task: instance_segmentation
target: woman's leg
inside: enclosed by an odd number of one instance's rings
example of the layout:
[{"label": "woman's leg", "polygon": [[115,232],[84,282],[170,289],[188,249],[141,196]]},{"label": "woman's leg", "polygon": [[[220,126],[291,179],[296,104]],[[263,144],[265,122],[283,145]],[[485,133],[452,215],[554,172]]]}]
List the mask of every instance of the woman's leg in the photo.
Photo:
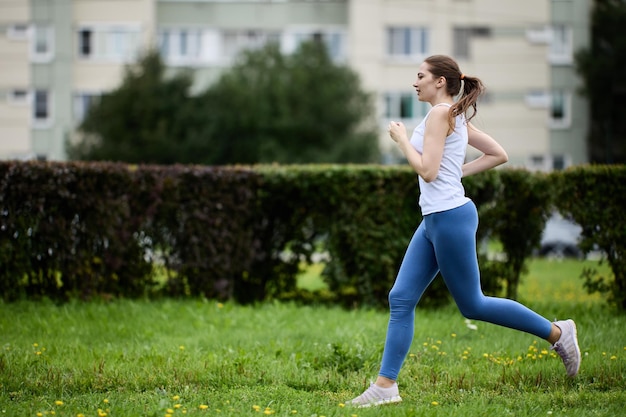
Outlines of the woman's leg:
[{"label": "woman's leg", "polygon": [[458,208],[427,216],[427,226],[434,245],[437,259],[444,280],[462,314],[468,318],[487,322],[526,332],[548,340],[553,330],[553,325],[550,321],[519,303],[509,299],[484,296],[481,287],[476,248],[476,232],[478,224],[477,212],[474,204],[470,202]]},{"label": "woman's leg", "polygon": [[382,362],[379,376],[390,381],[395,381],[412,343],[414,332],[415,309],[419,300],[438,272],[434,249],[428,238],[424,222],[422,222],[418,228],[410,242],[401,265],[395,282],[389,294],[390,316]]}]

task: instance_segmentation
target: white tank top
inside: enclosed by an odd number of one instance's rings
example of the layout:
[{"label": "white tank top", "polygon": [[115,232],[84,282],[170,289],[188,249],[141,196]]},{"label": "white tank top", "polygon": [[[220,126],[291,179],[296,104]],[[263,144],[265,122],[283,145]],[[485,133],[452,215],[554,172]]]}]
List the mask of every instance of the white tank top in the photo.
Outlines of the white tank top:
[{"label": "white tank top", "polygon": [[[461,182],[462,172],[462,167],[465,161],[468,139],[467,123],[464,115],[458,115],[455,119],[455,129],[445,140],[444,150],[438,174],[435,180],[429,183],[423,180],[421,176],[418,176],[420,192],[419,203],[423,216],[433,213],[448,210],[459,207],[470,200],[465,195],[465,191]],[[410,141],[412,146],[421,154],[423,153],[425,123],[432,109],[431,109],[414,131]],[[441,103],[432,108],[441,105],[452,106],[446,103]]]}]

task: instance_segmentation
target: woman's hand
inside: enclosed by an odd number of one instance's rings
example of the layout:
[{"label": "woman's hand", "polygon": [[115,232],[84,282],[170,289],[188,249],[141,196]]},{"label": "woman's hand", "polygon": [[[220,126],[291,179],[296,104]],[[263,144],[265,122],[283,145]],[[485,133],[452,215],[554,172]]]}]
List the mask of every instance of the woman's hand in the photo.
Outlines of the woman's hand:
[{"label": "woman's hand", "polygon": [[400,143],[401,140],[409,140],[406,133],[406,129],[403,123],[401,122],[390,121],[388,129],[389,134],[392,140],[397,143]]}]

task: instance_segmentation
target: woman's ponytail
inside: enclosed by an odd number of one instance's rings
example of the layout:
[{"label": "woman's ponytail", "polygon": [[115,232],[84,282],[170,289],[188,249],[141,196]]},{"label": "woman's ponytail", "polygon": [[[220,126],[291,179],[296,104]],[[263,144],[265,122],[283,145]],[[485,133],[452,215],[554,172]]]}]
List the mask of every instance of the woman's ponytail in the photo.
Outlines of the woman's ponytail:
[{"label": "woman's ponytail", "polygon": [[[460,78],[462,81],[462,86],[461,93],[456,103],[451,107],[451,116],[455,117],[461,114],[465,115],[468,121],[472,119],[477,112],[477,101],[479,97],[484,91],[484,86],[482,82],[479,78],[468,76],[461,73]],[[471,107],[471,114],[467,114]]]}]

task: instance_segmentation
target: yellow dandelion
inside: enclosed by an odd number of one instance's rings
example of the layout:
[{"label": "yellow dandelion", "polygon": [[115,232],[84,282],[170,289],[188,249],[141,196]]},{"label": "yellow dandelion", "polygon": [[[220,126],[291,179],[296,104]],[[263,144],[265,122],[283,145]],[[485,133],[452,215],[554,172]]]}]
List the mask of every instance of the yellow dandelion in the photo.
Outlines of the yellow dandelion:
[{"label": "yellow dandelion", "polygon": [[107,415],[107,414],[104,410],[100,409],[98,409],[97,412],[99,417],[106,417]]},{"label": "yellow dandelion", "polygon": [[341,408],[345,407],[345,404],[343,403],[339,403],[339,407]]},{"label": "yellow dandelion", "polygon": [[292,409],[291,414],[296,414],[299,412],[297,410],[293,410]]},{"label": "yellow dandelion", "polygon": [[258,411],[256,412],[260,411],[260,406],[257,405],[253,405],[252,407],[254,411]]},{"label": "yellow dandelion", "polygon": [[173,401],[178,401],[180,398],[180,396],[178,395],[174,395],[172,398]]},{"label": "yellow dandelion", "polygon": [[179,409],[183,406],[180,404],[176,404],[172,407],[175,409]]},{"label": "yellow dandelion", "polygon": [[174,412],[174,410],[172,409],[168,409],[165,411],[169,414],[173,414]]},{"label": "yellow dandelion", "polygon": [[43,353],[40,351],[35,352],[36,355],[40,355]]},{"label": "yellow dandelion", "polygon": [[221,309],[222,308],[224,307],[224,304],[222,303],[217,303],[217,307]]},{"label": "yellow dandelion", "polygon": [[489,356],[489,354],[485,353],[484,352],[483,357],[488,358]]},{"label": "yellow dandelion", "polygon": [[33,343],[32,347],[33,346],[34,347],[38,347],[39,346],[38,343]]},{"label": "yellow dandelion", "polygon": [[457,336],[456,333],[452,333],[451,336],[451,337],[455,338]]},{"label": "yellow dandelion", "polygon": [[108,404],[109,404],[109,400],[105,398],[104,400],[103,398],[103,403]]},{"label": "yellow dandelion", "polygon": [[39,412],[35,414],[37,415],[35,416],[39,417],[43,417],[43,414],[40,412]]},{"label": "yellow dandelion", "polygon": [[168,413],[167,413],[163,416],[166,417],[173,417],[172,414]]},{"label": "yellow dandelion", "polygon": [[78,413],[76,417],[85,417],[83,413]]},{"label": "yellow dandelion", "polygon": [[199,409],[204,410],[208,409],[208,405],[202,404],[199,407]]},{"label": "yellow dandelion", "polygon": [[49,412],[51,415],[55,415],[57,413],[53,410]]},{"label": "yellow dandelion", "polygon": [[179,346],[179,350],[183,351],[184,349],[185,351],[185,346],[181,345]]},{"label": "yellow dandelion", "polygon": [[265,415],[269,415],[274,414],[274,413],[273,409],[272,411],[269,407],[265,409],[264,412]]},{"label": "yellow dandelion", "polygon": [[60,406],[64,405],[63,401],[59,400],[56,400],[55,403],[55,405]]},{"label": "yellow dandelion", "polygon": [[612,360],[616,360],[617,358],[617,356],[613,355],[609,358]]},{"label": "yellow dandelion", "polygon": [[433,401],[432,400],[431,405],[436,406],[440,405],[439,404],[437,401]]}]

